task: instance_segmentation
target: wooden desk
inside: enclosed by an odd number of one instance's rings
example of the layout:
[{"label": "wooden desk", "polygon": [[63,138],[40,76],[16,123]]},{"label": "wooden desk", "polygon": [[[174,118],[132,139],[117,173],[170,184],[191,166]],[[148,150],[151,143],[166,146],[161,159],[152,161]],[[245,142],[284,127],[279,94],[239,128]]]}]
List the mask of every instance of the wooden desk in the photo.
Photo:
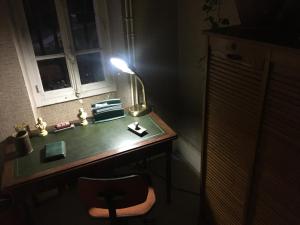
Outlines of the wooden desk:
[{"label": "wooden desk", "polygon": [[[148,115],[136,118],[128,116],[124,118],[102,123],[92,124],[86,127],[78,127],[57,133],[50,133],[45,137],[32,137],[31,140],[34,151],[28,155],[14,159],[5,162],[2,177],[1,188],[6,191],[29,190],[33,191],[33,187],[45,182],[49,182],[56,179],[62,179],[72,173],[76,173],[89,167],[98,166],[103,166],[115,168],[125,164],[147,158],[147,157],[164,153],[166,156],[166,175],[167,201],[169,202],[171,198],[170,192],[171,186],[171,162],[172,142],[176,137],[176,133],[153,112]],[[41,152],[45,144],[62,140],[66,141],[66,158],[50,162],[44,162],[41,158]],[[145,136],[140,137],[127,130],[127,124],[137,121],[149,131]],[[15,147],[13,144],[5,146],[8,151]]]}]

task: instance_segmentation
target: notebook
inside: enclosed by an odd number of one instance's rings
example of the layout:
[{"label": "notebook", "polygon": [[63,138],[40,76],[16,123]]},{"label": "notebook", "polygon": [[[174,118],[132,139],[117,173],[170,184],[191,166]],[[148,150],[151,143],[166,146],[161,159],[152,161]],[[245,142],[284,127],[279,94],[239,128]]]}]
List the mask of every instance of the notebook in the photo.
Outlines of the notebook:
[{"label": "notebook", "polygon": [[51,161],[61,159],[66,157],[66,145],[64,141],[60,141],[51,143],[45,145],[45,161]]}]

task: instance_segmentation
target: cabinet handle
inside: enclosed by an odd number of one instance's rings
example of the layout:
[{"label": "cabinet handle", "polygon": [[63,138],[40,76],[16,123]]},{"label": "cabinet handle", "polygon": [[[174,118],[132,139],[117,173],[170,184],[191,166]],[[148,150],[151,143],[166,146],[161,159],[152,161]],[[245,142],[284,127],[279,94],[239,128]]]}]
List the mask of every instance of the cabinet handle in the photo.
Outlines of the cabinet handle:
[{"label": "cabinet handle", "polygon": [[242,60],[242,56],[237,54],[227,54],[227,58],[228,58],[232,60],[240,60],[238,61]]}]

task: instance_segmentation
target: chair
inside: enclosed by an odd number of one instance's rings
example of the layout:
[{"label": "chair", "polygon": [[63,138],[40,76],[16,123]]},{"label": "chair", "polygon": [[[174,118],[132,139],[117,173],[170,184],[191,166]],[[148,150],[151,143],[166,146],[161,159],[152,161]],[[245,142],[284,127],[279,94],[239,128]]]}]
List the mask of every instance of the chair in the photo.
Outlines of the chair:
[{"label": "chair", "polygon": [[83,177],[79,178],[79,193],[81,199],[89,209],[89,215],[95,218],[109,218],[112,224],[114,224],[117,218],[123,218],[144,215],[150,211],[156,200],[154,190],[150,185],[150,179],[143,175],[131,175],[129,176],[114,178],[104,178],[106,179],[98,178],[87,178]]}]

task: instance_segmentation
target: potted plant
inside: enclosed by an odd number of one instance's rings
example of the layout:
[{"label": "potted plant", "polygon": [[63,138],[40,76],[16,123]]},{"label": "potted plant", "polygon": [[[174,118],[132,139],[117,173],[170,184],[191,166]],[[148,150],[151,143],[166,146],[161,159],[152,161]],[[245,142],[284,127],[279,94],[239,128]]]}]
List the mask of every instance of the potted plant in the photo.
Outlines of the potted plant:
[{"label": "potted plant", "polygon": [[210,23],[212,29],[216,29],[222,26],[228,26],[230,23],[228,18],[224,18],[220,16],[220,4],[221,0],[205,0],[205,2],[202,8],[202,9],[206,14],[206,16],[204,20]]}]

